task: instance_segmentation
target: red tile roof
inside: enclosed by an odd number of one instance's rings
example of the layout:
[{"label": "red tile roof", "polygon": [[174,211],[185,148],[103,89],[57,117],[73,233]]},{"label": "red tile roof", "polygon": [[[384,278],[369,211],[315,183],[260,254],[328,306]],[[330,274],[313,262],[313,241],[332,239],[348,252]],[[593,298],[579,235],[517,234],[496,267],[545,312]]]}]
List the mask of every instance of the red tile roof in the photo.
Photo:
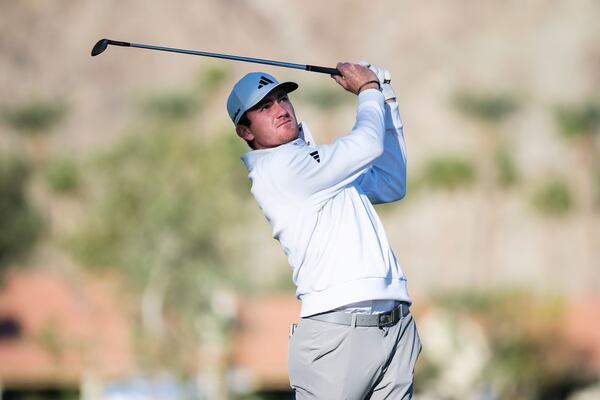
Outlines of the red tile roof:
[{"label": "red tile roof", "polygon": [[24,384],[65,383],[76,384],[87,370],[103,376],[118,376],[133,368],[133,354],[129,336],[130,328],[126,311],[122,306],[123,302],[117,294],[118,286],[113,279],[94,280],[83,277],[69,278],[58,273],[40,269],[9,273],[0,289],[0,317],[16,320],[21,327],[21,337],[0,339],[0,379],[5,386]]},{"label": "red tile roof", "polygon": [[572,300],[568,306],[564,324],[566,336],[570,343],[577,348],[585,352],[589,357],[593,367],[600,372],[600,297],[584,297]]},{"label": "red tile roof", "polygon": [[[0,288],[0,317],[11,317],[18,321],[24,334],[18,339],[0,339],[0,380],[6,386],[25,384],[64,383],[77,384],[86,371],[93,371],[103,377],[123,376],[134,369],[133,351],[130,340],[130,311],[122,306],[127,303],[120,295],[118,282],[113,279],[67,277],[58,273],[40,270],[10,273]],[[289,325],[299,319],[300,303],[292,294],[269,296],[241,301],[239,321],[233,337],[233,367],[240,369],[249,377],[252,385],[257,388],[288,389],[287,354]],[[573,300],[567,308],[565,330],[569,342],[587,352],[596,367],[600,370],[600,297]]]},{"label": "red tile roof", "polygon": [[241,369],[250,379],[253,386],[262,388],[279,389],[289,389],[289,382],[287,370],[287,357],[288,339],[290,324],[298,321],[300,309],[300,302],[292,295],[276,295],[257,299],[244,300],[240,307],[240,314],[239,325],[234,336],[234,347],[233,362],[235,367]]}]

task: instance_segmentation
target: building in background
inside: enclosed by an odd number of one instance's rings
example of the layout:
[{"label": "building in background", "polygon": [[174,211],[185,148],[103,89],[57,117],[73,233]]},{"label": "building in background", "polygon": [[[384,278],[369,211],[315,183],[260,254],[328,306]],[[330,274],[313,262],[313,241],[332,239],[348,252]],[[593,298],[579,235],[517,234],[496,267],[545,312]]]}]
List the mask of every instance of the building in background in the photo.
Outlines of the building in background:
[{"label": "building in background", "polygon": [[102,394],[104,382],[132,374],[134,365],[134,356],[131,341],[131,321],[117,282],[109,280],[103,281],[69,277],[46,270],[28,270],[8,274],[0,291],[0,384],[3,400],[23,398],[61,398],[70,397],[97,398]]}]

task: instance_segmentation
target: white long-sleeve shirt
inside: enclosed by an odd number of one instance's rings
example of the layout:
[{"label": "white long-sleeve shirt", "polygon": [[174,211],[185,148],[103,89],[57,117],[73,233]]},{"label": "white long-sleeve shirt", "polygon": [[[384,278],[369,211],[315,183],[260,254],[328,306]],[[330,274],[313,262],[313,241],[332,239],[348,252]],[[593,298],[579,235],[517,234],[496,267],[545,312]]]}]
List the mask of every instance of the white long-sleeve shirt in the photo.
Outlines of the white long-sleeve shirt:
[{"label": "white long-sleeve shirt", "polygon": [[[385,103],[381,92],[371,89],[359,93],[356,121],[351,132],[338,138],[331,144],[309,145],[301,138],[274,148],[250,151],[242,156],[252,184],[251,192],[273,229],[273,237],[280,242],[293,270],[293,280],[297,287],[297,296],[302,302],[301,317],[308,316],[335,309],[348,304],[372,300],[397,300],[411,302],[407,290],[406,279],[389,244],[381,222],[372,205],[399,200],[406,194],[406,161],[402,125],[397,103]],[[311,135],[302,123],[303,137]]]}]

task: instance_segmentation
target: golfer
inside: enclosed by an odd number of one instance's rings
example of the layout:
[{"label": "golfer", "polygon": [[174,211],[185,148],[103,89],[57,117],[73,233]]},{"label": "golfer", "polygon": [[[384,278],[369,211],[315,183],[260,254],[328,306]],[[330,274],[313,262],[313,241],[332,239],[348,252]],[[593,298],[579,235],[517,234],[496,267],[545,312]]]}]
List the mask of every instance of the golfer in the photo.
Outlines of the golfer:
[{"label": "golfer", "polygon": [[237,133],[253,149],[241,157],[249,172],[252,194],[272,227],[273,237],[279,241],[293,270],[293,280],[297,287],[297,296],[302,302],[300,323],[292,331],[289,343],[289,378],[297,399],[408,399],[412,397],[414,368],[421,346],[414,320],[409,312],[410,298],[407,289],[406,279],[391,248],[373,204],[392,202],[403,198],[406,190],[406,163],[402,124],[394,92],[389,83],[389,72],[373,65],[340,63],[336,66],[342,76],[331,76],[340,86],[358,97],[355,122],[352,130],[329,144],[316,144],[306,124],[298,122],[288,94],[299,87],[293,82],[280,83],[271,75],[260,72],[249,73],[237,82],[228,99],[227,108]]}]

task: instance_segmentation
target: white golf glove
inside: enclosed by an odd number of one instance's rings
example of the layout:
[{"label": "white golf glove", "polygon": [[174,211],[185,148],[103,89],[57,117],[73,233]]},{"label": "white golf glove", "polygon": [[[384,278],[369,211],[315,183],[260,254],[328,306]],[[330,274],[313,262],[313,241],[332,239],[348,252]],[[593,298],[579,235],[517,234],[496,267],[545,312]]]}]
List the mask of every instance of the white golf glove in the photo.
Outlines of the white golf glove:
[{"label": "white golf glove", "polygon": [[389,71],[375,65],[373,65],[366,61],[360,61],[359,64],[368,68],[373,72],[374,72],[378,79],[383,93],[386,101],[397,98],[396,97],[395,93],[390,83],[391,81],[391,75]]}]

